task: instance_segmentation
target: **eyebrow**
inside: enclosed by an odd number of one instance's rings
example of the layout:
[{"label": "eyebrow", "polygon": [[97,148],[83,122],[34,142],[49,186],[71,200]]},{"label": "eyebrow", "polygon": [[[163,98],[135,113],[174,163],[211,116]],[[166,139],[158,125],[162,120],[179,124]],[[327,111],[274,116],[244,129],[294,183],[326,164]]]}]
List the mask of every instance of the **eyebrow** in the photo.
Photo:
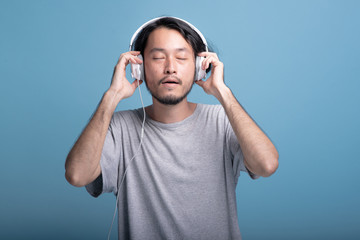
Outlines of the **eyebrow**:
[{"label": "eyebrow", "polygon": [[[157,52],[165,52],[166,50],[162,48],[152,48],[150,51],[150,53]],[[190,51],[186,48],[176,48],[175,50],[176,52],[180,52],[185,51],[183,52],[188,52]]]}]

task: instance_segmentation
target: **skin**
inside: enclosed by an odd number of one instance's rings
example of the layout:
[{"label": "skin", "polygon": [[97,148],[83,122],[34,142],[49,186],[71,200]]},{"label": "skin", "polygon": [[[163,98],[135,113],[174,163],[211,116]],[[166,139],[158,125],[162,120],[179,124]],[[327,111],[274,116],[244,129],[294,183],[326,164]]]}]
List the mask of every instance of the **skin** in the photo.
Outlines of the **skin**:
[{"label": "skin", "polygon": [[[132,96],[138,84],[142,84],[142,80],[130,83],[126,78],[125,70],[128,63],[143,63],[137,56],[141,53],[137,51],[122,53],[116,65],[110,87],[105,93],[95,113],[69,153],[65,165],[66,171],[65,176],[69,183],[79,187],[84,186],[93,181],[101,174],[100,159],[103,145],[110,121],[117,105],[124,99]],[[210,77],[205,81],[200,80],[196,82],[207,93],[215,96],[224,108],[243,152],[245,165],[251,172],[264,177],[272,175],[278,167],[278,152],[272,143],[240,105],[228,87],[224,84],[224,66],[215,53],[203,52],[198,55],[206,57],[202,65],[203,69],[207,69],[211,63],[213,67]],[[193,50],[190,44],[184,39],[180,33],[175,30],[162,27],[153,31],[149,36],[147,45],[144,51],[145,74],[148,88],[152,94],[162,98],[180,98],[190,90],[193,83],[195,67],[195,59]],[[193,113],[196,107],[195,103],[188,102],[186,97],[176,105],[169,105],[163,104],[153,97],[153,104],[146,108],[147,115],[154,120],[164,123],[172,123],[182,121]]]},{"label": "skin", "polygon": [[186,42],[184,38],[179,38],[180,34],[177,31],[164,28],[157,28],[149,37],[147,45],[144,51],[145,61],[145,68],[147,86],[152,95],[157,97],[157,99],[180,99],[187,95],[187,94],[192,88],[195,71],[194,53],[190,45]]},{"label": "skin", "polygon": [[[165,28],[158,28],[150,34],[147,45],[144,51],[145,65],[144,65],[147,83],[149,90],[160,97],[167,98],[165,97],[181,98],[192,87],[195,71],[195,60],[193,50],[191,46],[182,36],[179,32]],[[185,97],[182,101],[175,105],[165,105],[160,103],[153,96],[153,104],[145,109],[147,113],[154,120],[164,123],[171,123],[180,121],[186,118],[192,114],[196,108],[196,104],[188,102]],[[167,82],[174,81],[179,82],[176,84],[166,83]]]}]

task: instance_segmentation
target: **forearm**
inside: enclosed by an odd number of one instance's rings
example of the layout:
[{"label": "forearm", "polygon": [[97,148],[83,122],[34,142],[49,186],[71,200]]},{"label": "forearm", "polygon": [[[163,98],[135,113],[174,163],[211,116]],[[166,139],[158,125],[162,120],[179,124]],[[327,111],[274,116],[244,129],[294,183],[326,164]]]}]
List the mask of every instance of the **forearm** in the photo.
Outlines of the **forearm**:
[{"label": "forearm", "polygon": [[113,114],[120,99],[120,98],[115,92],[108,90],[103,96],[93,116],[85,128],[69,153],[66,160],[65,167],[66,171],[65,176],[69,183],[75,186],[83,186],[93,181],[101,173],[100,162],[101,154],[108,128]]},{"label": "forearm", "polygon": [[236,135],[243,153],[245,164],[250,171],[258,175],[266,177],[275,172],[278,166],[278,153],[275,147],[270,140],[257,125],[246,112],[238,102],[232,93],[231,90],[224,85],[218,92],[218,95],[216,96],[224,108],[233,129]]},{"label": "forearm", "polygon": [[257,175],[264,176],[269,176],[274,172],[275,172],[278,166],[278,152],[272,143],[240,105],[228,87],[224,84],[223,63],[220,61],[215,53],[204,52],[197,55],[200,56],[206,57],[202,64],[202,69],[207,69],[212,63],[213,67],[210,77],[206,81],[198,80],[196,83],[203,88],[205,92],[214,96],[217,98],[224,108],[233,129],[235,133],[244,156],[244,163],[249,170]]}]

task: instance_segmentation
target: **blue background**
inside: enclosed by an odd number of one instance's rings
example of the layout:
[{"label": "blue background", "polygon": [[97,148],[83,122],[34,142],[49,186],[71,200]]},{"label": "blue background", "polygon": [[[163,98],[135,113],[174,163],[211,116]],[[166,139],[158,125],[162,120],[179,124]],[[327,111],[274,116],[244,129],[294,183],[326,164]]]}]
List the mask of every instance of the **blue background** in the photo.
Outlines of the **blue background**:
[{"label": "blue background", "polygon": [[[106,194],[96,199],[89,196],[84,188],[76,188],[68,184],[64,177],[64,164],[67,154],[89,119],[110,83],[113,69],[121,53],[127,51],[130,38],[136,29],[147,20],[163,15],[173,15],[191,22],[202,32],[214,48],[225,65],[225,81],[249,113],[271,138],[280,153],[280,167],[273,176],[254,181],[244,174],[240,177],[237,192],[239,224],[244,239],[360,239],[360,186],[358,176],[360,168],[359,131],[360,113],[359,109],[360,47],[360,1],[301,0],[295,1],[280,0],[268,1],[48,1],[15,1],[0,2],[0,52],[1,156],[0,179],[1,184],[0,211],[0,239],[105,239],[111,222],[116,200],[112,194]],[[206,94],[196,85],[188,99],[198,102],[216,104],[216,99]],[[140,107],[139,93],[135,91],[135,95],[119,104],[118,110]],[[151,98],[143,86],[145,106],[151,104]],[[116,226],[112,233],[112,239],[117,238]]]}]

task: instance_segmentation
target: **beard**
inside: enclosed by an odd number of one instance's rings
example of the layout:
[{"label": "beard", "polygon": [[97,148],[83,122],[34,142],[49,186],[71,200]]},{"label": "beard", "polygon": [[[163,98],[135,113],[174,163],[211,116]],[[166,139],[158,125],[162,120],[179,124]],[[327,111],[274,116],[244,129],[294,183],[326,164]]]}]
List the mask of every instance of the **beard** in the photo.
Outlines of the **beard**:
[{"label": "beard", "polygon": [[161,103],[165,105],[175,105],[179,103],[184,99],[185,99],[190,92],[192,88],[193,85],[193,83],[186,93],[179,97],[173,96],[171,95],[163,97],[158,96],[155,94],[153,94],[149,89],[149,91],[153,97]]},{"label": "beard", "polygon": [[[147,89],[152,96],[153,97],[159,102],[162,104],[167,105],[175,105],[179,103],[186,98],[191,91],[194,84],[193,82],[190,86],[182,96],[177,97],[173,95],[164,96],[160,96],[154,92],[150,89],[145,81]],[[161,83],[163,79],[161,80],[160,81],[160,85]],[[179,80],[180,83],[183,83],[181,82],[183,81]]]}]

